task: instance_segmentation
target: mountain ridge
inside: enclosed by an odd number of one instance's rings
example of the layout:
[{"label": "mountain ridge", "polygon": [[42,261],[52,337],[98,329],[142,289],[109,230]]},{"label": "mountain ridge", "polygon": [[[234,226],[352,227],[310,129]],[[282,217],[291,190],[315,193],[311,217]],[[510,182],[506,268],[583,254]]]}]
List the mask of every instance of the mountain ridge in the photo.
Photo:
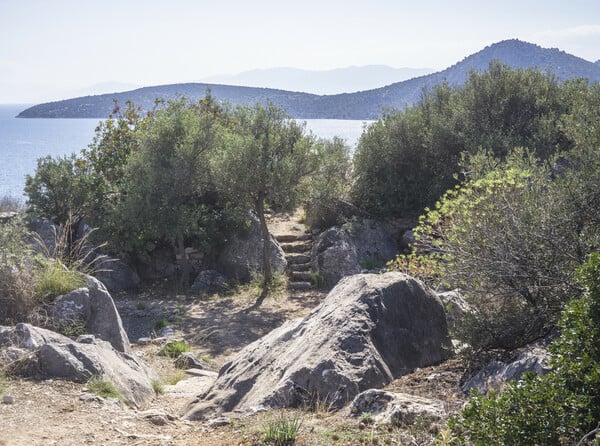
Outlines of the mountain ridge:
[{"label": "mountain ridge", "polygon": [[209,89],[212,95],[219,100],[244,105],[272,103],[282,108],[293,118],[308,119],[377,119],[385,109],[401,109],[418,101],[423,91],[445,82],[451,85],[462,85],[472,70],[485,71],[491,61],[497,60],[513,68],[533,68],[552,72],[561,80],[583,77],[590,82],[600,82],[600,64],[590,62],[555,48],[550,49],[516,39],[510,39],[492,44],[441,71],[369,90],[331,95],[321,95],[268,88],[233,86],[217,84],[191,83],[145,87],[125,92],[75,98],[35,105],[21,112],[17,117],[72,118],[106,118],[113,109],[115,98],[121,105],[130,99],[147,111],[152,108],[157,97],[168,99],[184,96],[193,101],[202,98]]}]

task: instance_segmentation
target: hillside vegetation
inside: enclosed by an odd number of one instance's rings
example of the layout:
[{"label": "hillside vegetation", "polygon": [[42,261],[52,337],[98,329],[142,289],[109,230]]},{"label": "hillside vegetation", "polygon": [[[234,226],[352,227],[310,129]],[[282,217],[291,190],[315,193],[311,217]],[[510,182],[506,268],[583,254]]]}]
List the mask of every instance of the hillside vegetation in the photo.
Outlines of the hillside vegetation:
[{"label": "hillside vegetation", "polygon": [[546,49],[520,40],[506,40],[489,46],[442,71],[366,91],[323,96],[272,89],[243,87],[198,83],[189,83],[147,87],[126,92],[82,97],[36,105],[21,112],[18,117],[29,118],[105,118],[112,112],[114,100],[123,105],[129,100],[145,110],[153,110],[155,98],[174,99],[183,96],[194,102],[204,97],[208,90],[218,100],[241,105],[266,104],[271,103],[281,108],[293,118],[308,119],[378,119],[385,109],[403,109],[421,100],[422,93],[444,83],[454,86],[462,85],[468,78],[471,71],[485,71],[491,61],[496,60],[512,68],[532,68],[545,72],[551,72],[560,80],[584,78],[591,82],[600,82],[600,66],[556,49]]},{"label": "hillside vegetation", "polygon": [[500,348],[510,349],[553,334],[554,372],[546,378],[528,378],[499,395],[473,396],[472,402],[444,433],[446,444],[575,444],[596,426],[598,414],[598,305],[600,220],[600,86],[580,79],[563,82],[551,74],[492,63],[486,72],[471,72],[463,87],[442,84],[425,95],[415,107],[387,113],[363,133],[350,170],[348,151],[340,141],[318,141],[274,106],[226,107],[209,95],[195,102],[181,100],[157,103],[155,109],[145,115],[131,104],[100,125],[94,142],[77,157],[40,160],[37,171],[27,182],[30,211],[60,223],[83,220],[97,227],[112,252],[139,262],[158,249],[169,249],[174,254],[190,246],[211,257],[225,238],[244,227],[248,209],[259,211],[267,205],[276,210],[317,203],[329,211],[349,201],[358,214],[386,220],[421,215],[412,253],[400,256],[388,267],[414,274],[438,289],[462,288],[473,310],[453,334],[476,352]]}]

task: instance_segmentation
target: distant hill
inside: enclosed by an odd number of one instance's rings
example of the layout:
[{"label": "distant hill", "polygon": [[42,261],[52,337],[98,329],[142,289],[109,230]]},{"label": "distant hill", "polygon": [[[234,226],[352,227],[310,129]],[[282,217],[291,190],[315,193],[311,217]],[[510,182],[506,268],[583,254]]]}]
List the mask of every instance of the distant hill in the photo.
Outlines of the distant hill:
[{"label": "distant hill", "polygon": [[370,65],[366,66],[354,66],[329,70],[305,70],[294,68],[277,68],[253,70],[233,75],[220,75],[208,77],[200,81],[209,83],[266,88],[305,92],[322,95],[328,95],[368,90],[432,73],[434,70],[427,68],[395,68],[383,65]]},{"label": "distant hill", "polygon": [[208,88],[217,99],[236,104],[273,103],[285,109],[290,116],[303,119],[320,118],[345,119],[378,119],[383,109],[399,109],[412,104],[419,100],[422,91],[446,81],[455,86],[465,82],[471,70],[485,71],[492,60],[499,60],[512,68],[535,68],[553,73],[561,79],[586,78],[591,82],[600,82],[600,64],[590,62],[556,49],[545,49],[537,45],[513,39],[493,44],[442,71],[366,91],[323,96],[272,89],[195,83],[146,87],[126,92],[83,97],[36,105],[21,112],[17,117],[70,118],[106,118],[113,108],[113,98],[123,105],[128,98],[145,109],[152,108],[155,98],[173,98],[183,95],[193,101],[203,97]]}]

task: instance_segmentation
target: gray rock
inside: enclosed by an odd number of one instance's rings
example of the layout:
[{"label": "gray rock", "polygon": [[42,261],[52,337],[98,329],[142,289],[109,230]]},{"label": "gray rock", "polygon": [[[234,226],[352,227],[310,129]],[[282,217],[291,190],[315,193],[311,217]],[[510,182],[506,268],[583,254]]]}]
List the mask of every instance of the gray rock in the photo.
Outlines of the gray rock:
[{"label": "gray rock", "polygon": [[485,394],[492,390],[501,390],[508,381],[520,379],[525,372],[532,372],[541,375],[548,373],[551,369],[549,365],[550,355],[546,347],[548,341],[541,341],[529,345],[523,348],[515,360],[509,363],[498,361],[491,362],[463,385],[462,389],[465,393],[469,393],[472,388],[476,389],[480,394]]},{"label": "gray rock", "polygon": [[462,321],[465,315],[473,311],[471,307],[462,295],[459,290],[453,290],[448,292],[438,293],[438,296],[442,302],[446,311],[446,316],[448,327],[451,331],[456,329]]},{"label": "gray rock", "polygon": [[48,312],[58,327],[76,321],[82,321],[85,326],[85,331],[111,343],[114,348],[122,352],[130,352],[130,345],[128,337],[123,327],[122,321],[111,296],[103,284],[95,278],[87,276],[87,288],[81,288],[62,296],[57,297]]},{"label": "gray rock", "polygon": [[182,352],[176,359],[174,363],[175,367],[181,369],[204,369],[208,368],[209,364],[198,356],[191,352]]},{"label": "gray rock", "polygon": [[350,407],[350,412],[355,416],[359,416],[364,413],[368,413],[374,415],[374,420],[379,423],[390,423],[396,425],[410,425],[420,418],[426,418],[430,420],[436,420],[443,419],[446,415],[443,402],[418,396],[401,393],[393,393],[381,390],[374,389],[370,389],[357,395],[354,399]]},{"label": "gray rock", "polygon": [[15,400],[13,396],[11,395],[3,395],[2,401],[4,405],[5,404],[9,405],[14,404]]},{"label": "gray rock", "polygon": [[109,292],[115,293],[136,288],[140,285],[140,278],[136,272],[128,265],[119,259],[113,258],[106,258],[100,266],[100,270],[94,276],[103,283]]},{"label": "gray rock", "polygon": [[333,286],[343,277],[358,273],[364,270],[370,270],[382,267],[388,261],[393,259],[399,253],[395,240],[391,235],[392,230],[382,223],[369,220],[363,220],[358,222],[350,222],[340,227],[331,228],[320,235],[313,248],[312,256],[313,262],[312,267],[313,271],[320,271],[327,286]]},{"label": "gray rock", "polygon": [[224,289],[227,283],[227,277],[215,270],[206,270],[199,273],[191,287],[193,291],[200,293],[209,293],[221,291]]},{"label": "gray rock", "polygon": [[0,339],[0,351],[10,346],[28,350],[23,360],[29,362],[25,366],[21,366],[13,371],[19,374],[39,379],[59,378],[79,382],[86,382],[94,376],[99,376],[113,383],[120,391],[124,399],[131,404],[142,408],[155,394],[152,385],[153,374],[149,368],[137,358],[128,354],[115,350],[111,344],[100,339],[93,339],[89,336],[85,337],[86,343],[81,343],[51,331],[25,324],[18,324],[14,328],[2,332]]},{"label": "gray rock", "polygon": [[[250,217],[250,226],[243,232],[232,237],[223,248],[217,260],[217,269],[227,277],[243,282],[250,280],[255,273],[262,273],[263,269],[263,239],[259,221],[257,217],[251,214]],[[284,253],[281,247],[274,237],[270,234],[270,262],[273,273],[283,273],[287,266]]]},{"label": "gray rock", "polygon": [[218,379],[213,386],[188,404],[185,414],[189,419],[208,419],[226,412],[237,411],[248,412],[258,407],[276,408],[309,405],[318,400],[338,408],[365,389],[381,387],[397,377],[418,368],[440,362],[449,356],[450,340],[448,336],[444,311],[438,297],[420,282],[404,274],[394,272],[380,275],[364,274],[345,278],[331,291],[324,301],[305,318],[290,321],[245,348],[221,368]]}]

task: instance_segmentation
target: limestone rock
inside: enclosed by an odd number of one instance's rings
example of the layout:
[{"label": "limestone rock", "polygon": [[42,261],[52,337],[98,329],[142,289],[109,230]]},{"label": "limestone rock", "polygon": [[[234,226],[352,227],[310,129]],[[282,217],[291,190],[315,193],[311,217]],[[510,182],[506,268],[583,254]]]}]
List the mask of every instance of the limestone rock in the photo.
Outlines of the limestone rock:
[{"label": "limestone rock", "polygon": [[462,389],[465,393],[469,393],[471,389],[476,388],[480,393],[484,394],[492,390],[500,390],[508,381],[520,379],[525,372],[532,372],[541,375],[548,373],[551,369],[549,365],[550,355],[546,347],[547,341],[542,341],[528,345],[523,348],[515,360],[509,363],[498,361],[493,361],[481,370],[463,385]]},{"label": "limestone rock", "polygon": [[136,272],[128,265],[119,259],[113,258],[108,258],[101,264],[101,270],[95,274],[95,277],[103,283],[109,292],[115,293],[136,288],[140,283],[140,278]]},{"label": "limestone rock", "polygon": [[181,369],[205,369],[208,367],[208,363],[191,352],[182,352],[176,359],[174,363],[175,367]]},{"label": "limestone rock", "polygon": [[48,311],[56,325],[60,326],[80,320],[85,326],[85,331],[111,343],[116,350],[123,352],[130,352],[130,345],[128,337],[123,327],[122,321],[111,296],[103,284],[95,278],[87,276],[87,287],[75,290],[65,295],[57,297]]},{"label": "limestone rock", "polygon": [[227,278],[222,274],[215,270],[204,270],[199,273],[191,287],[193,291],[200,293],[208,293],[222,291],[225,287],[227,282]]},{"label": "limestone rock", "polygon": [[358,416],[364,413],[368,413],[374,415],[375,422],[408,425],[412,424],[418,419],[424,417],[431,420],[444,418],[446,415],[443,402],[418,396],[401,393],[393,393],[376,389],[370,389],[357,395],[354,399],[350,407],[351,414]]},{"label": "limestone rock", "polygon": [[437,294],[442,302],[446,311],[446,317],[449,329],[452,330],[456,328],[461,322],[465,315],[473,311],[471,307],[458,289]]},{"label": "limestone rock", "polygon": [[[259,219],[255,216],[250,214],[250,226],[242,233],[233,236],[226,244],[223,248],[217,260],[217,267],[216,269],[228,277],[242,282],[249,281],[254,273],[261,273],[263,269],[263,239]],[[284,252],[279,244],[274,237],[270,234],[270,261],[273,273],[283,273],[287,265]]]},{"label": "limestone rock", "polygon": [[236,411],[249,412],[266,407],[276,408],[309,405],[318,399],[338,408],[364,390],[381,387],[397,377],[417,368],[441,362],[449,356],[450,340],[448,336],[444,311],[438,297],[420,282],[402,273],[391,272],[382,275],[364,274],[345,278],[333,289],[322,303],[303,319],[289,321],[248,346],[221,368],[218,379],[212,387],[189,403],[184,415],[191,419],[208,419],[226,412]]},{"label": "limestone rock", "polygon": [[318,237],[313,249],[312,255],[313,263],[312,267],[313,271],[320,271],[327,286],[333,286],[343,277],[358,273],[364,270],[370,270],[380,268],[388,261],[393,259],[398,253],[397,244],[391,235],[392,230],[384,224],[370,220],[363,220],[358,222],[351,222],[339,227],[333,227],[324,232]]},{"label": "limestone rock", "polygon": [[100,376],[116,385],[126,401],[138,407],[144,406],[154,395],[152,384],[153,374],[147,366],[134,356],[115,350],[111,344],[91,335],[86,335],[74,341],[67,337],[51,331],[26,324],[18,324],[13,328],[5,329],[0,334],[0,351],[10,347],[14,347],[26,350],[22,363],[12,370],[15,373],[39,379],[59,378],[79,382],[86,382],[94,376]]}]

